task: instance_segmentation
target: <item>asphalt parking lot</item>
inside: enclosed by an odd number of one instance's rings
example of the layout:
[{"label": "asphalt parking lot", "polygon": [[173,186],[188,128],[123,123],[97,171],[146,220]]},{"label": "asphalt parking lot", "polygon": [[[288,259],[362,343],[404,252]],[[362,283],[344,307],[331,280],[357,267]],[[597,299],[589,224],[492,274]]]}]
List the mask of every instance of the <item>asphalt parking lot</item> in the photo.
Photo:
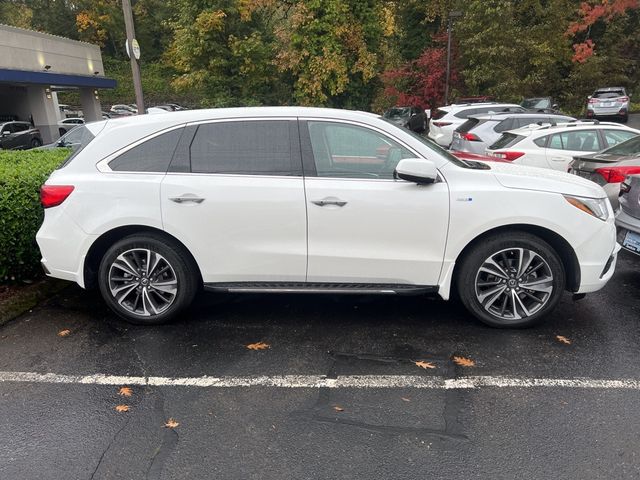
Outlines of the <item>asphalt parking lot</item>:
[{"label": "asphalt parking lot", "polygon": [[[72,285],[57,296],[0,328],[0,439],[0,479],[159,479],[210,478],[228,479],[385,478],[634,478],[640,476],[639,423],[640,395],[640,257],[622,254],[615,277],[604,290],[575,303],[568,293],[553,316],[541,326],[523,331],[494,330],[477,323],[458,305],[424,297],[272,295],[202,295],[178,323],[160,327],[131,327],[108,312],[96,292],[85,292]],[[471,359],[475,366],[459,366],[451,360],[455,356]],[[245,346],[261,341],[270,347],[252,351]],[[131,397],[118,395],[122,386],[131,387]],[[179,424],[172,429],[164,426],[171,417]],[[434,368],[419,368],[418,361],[429,362]],[[117,405],[128,405],[128,412],[116,412]]]}]

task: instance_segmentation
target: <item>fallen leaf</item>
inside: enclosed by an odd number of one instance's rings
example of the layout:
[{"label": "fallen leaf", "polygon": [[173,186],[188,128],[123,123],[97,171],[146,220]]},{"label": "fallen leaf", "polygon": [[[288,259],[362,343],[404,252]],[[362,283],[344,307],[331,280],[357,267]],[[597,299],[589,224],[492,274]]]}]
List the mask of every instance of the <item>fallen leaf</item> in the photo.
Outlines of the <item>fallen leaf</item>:
[{"label": "fallen leaf", "polygon": [[118,394],[122,396],[129,397],[132,395],[132,389],[129,387],[128,387],[124,386],[126,387],[121,387],[118,392]]},{"label": "fallen leaf", "polygon": [[126,405],[120,404],[122,405],[117,405],[115,408],[116,411],[121,412],[128,412],[130,409],[131,408],[127,405]]},{"label": "fallen leaf", "polygon": [[467,367],[471,367],[475,366],[475,362],[471,359],[464,357],[457,356],[453,356],[453,362],[460,366]]},{"label": "fallen leaf", "polygon": [[167,428],[176,428],[178,425],[179,427],[179,422],[172,418],[169,418],[167,422],[165,423],[164,427]]},{"label": "fallen leaf", "polygon": [[337,412],[343,412],[344,410],[345,409],[337,405],[332,408]]},{"label": "fallen leaf", "polygon": [[410,399],[405,397],[401,397],[401,398],[404,402],[408,402],[412,401]]},{"label": "fallen leaf", "polygon": [[435,369],[436,367],[432,362],[420,361],[414,361],[415,365],[424,369]]},{"label": "fallen leaf", "polygon": [[565,336],[557,335],[556,338],[559,342],[569,345],[571,344],[571,341],[567,338]]},{"label": "fallen leaf", "polygon": [[266,343],[262,342],[256,342],[258,343],[254,343],[246,345],[247,350],[248,349],[255,350],[262,350],[270,348],[270,345]]},{"label": "fallen leaf", "polygon": [[68,329],[64,329],[60,331],[59,331],[57,335],[61,337],[65,337],[69,335],[71,332],[72,331]]}]

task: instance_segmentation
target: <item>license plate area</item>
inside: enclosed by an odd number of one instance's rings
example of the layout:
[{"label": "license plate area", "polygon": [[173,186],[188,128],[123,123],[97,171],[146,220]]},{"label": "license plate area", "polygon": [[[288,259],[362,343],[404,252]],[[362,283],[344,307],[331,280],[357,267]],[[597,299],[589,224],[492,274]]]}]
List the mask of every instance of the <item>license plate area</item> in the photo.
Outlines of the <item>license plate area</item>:
[{"label": "license plate area", "polygon": [[631,231],[627,231],[623,241],[623,246],[637,253],[640,253],[640,234]]}]

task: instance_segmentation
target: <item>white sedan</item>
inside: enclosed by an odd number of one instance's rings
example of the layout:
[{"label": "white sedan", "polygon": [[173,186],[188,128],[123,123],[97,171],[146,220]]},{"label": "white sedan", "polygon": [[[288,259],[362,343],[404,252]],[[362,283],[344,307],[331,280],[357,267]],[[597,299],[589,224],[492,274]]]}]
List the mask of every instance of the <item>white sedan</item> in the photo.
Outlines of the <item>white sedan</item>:
[{"label": "white sedan", "polygon": [[551,169],[567,172],[574,157],[603,150],[634,137],[640,135],[640,131],[617,123],[607,123],[595,121],[577,121],[553,125],[539,126],[535,125],[505,132],[497,141],[486,150],[486,155],[518,164]]},{"label": "white sedan", "polygon": [[37,235],[46,274],[76,282],[82,287],[98,286],[108,306],[128,321],[152,325],[167,321],[186,309],[201,286],[210,291],[357,294],[436,294],[447,300],[455,289],[468,311],[487,324],[500,327],[524,327],[541,319],[557,305],[565,290],[583,294],[601,289],[613,275],[618,249],[612,208],[601,186],[576,176],[501,163],[460,160],[423,138],[371,114],[351,111],[290,107],[273,107],[185,111],[96,122],[82,127],[86,132],[66,163],[49,177],[40,194],[46,217]]}]

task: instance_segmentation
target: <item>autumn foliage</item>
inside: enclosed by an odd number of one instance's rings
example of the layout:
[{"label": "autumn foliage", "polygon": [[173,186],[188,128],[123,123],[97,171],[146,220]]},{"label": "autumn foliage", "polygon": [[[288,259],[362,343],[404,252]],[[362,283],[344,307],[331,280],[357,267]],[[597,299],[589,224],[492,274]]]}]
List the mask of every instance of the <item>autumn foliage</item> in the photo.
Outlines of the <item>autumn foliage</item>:
[{"label": "autumn foliage", "polygon": [[[625,15],[630,10],[640,8],[640,0],[599,0],[596,2],[583,2],[580,7],[579,12],[580,18],[570,24],[566,31],[566,35],[570,37],[576,37],[583,32],[587,32],[587,37],[592,26],[599,22],[609,23],[619,16]],[[578,42],[573,45],[574,54],[573,61],[579,63],[583,63],[594,54],[595,44],[592,39],[587,38],[582,42]]]}]

